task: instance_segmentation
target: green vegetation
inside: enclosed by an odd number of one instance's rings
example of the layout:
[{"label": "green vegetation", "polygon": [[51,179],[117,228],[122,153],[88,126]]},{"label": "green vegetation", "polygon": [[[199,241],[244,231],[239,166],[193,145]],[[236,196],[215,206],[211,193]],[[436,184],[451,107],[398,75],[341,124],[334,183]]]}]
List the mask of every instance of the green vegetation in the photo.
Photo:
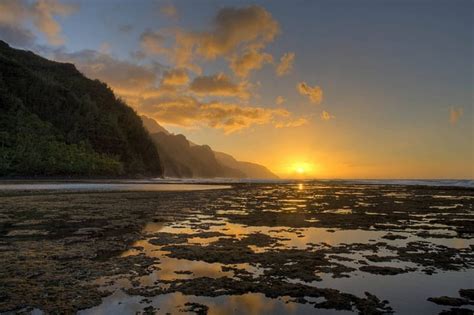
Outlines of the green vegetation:
[{"label": "green vegetation", "polygon": [[141,120],[132,109],[114,95],[110,88],[100,81],[87,79],[71,64],[59,63],[47,60],[30,52],[13,49],[0,40],[0,176],[16,175],[25,176],[82,175],[133,175],[138,174],[158,176],[163,174],[157,150],[144,127]]}]

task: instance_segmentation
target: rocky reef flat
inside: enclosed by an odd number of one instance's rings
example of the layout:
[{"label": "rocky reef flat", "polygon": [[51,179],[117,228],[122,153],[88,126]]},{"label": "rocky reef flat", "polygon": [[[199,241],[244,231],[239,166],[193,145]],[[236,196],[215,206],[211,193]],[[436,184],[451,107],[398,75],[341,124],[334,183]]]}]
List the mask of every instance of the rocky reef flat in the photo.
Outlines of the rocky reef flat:
[{"label": "rocky reef flat", "polygon": [[231,313],[238,314],[311,314],[315,312],[333,314],[352,312],[363,314],[405,313],[430,314],[472,314],[474,307],[473,291],[474,285],[474,188],[442,187],[325,182],[302,182],[298,183],[233,183],[230,189],[174,191],[106,191],[0,190],[0,313],[42,313],[121,314],[137,313],[150,314],[182,313],[213,314]]}]

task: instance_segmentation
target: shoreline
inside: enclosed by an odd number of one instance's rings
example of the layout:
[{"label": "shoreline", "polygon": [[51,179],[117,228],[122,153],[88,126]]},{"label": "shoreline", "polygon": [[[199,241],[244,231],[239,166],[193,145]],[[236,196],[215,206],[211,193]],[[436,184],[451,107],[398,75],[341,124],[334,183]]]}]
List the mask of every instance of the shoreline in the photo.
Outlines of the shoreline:
[{"label": "shoreline", "polygon": [[396,186],[400,187],[404,186],[411,187],[437,187],[449,189],[474,189],[474,180],[467,179],[461,180],[393,180],[389,179],[385,180],[347,180],[343,179],[339,180],[313,179],[280,179],[276,180],[258,179],[211,178],[168,178],[146,177],[90,177],[86,178],[56,177],[45,177],[39,178],[35,177],[11,178],[0,178],[0,185],[42,184],[87,184],[96,185],[100,184],[109,185],[119,185],[123,184],[136,185],[204,185],[263,185],[267,184],[274,185],[285,184],[290,185],[294,184],[301,185],[310,185],[314,184],[327,185],[358,185],[370,187],[381,186]]},{"label": "shoreline", "polygon": [[[474,269],[472,211],[473,189],[407,186],[367,187],[362,191],[355,185],[309,185],[301,190],[295,185],[251,185],[236,185],[232,189],[180,192],[132,192],[114,191],[114,195],[97,192],[70,193],[18,192],[3,191],[0,197],[0,263],[4,266],[0,273],[0,312],[28,306],[51,312],[60,309],[71,312],[92,307],[105,307],[116,298],[135,298],[138,311],[150,306],[161,307],[159,298],[182,292],[186,302],[212,306],[215,299],[224,296],[241,296],[249,292],[270,303],[289,295],[291,307],[310,309],[370,309],[403,311],[393,298],[365,282],[372,278],[378,282],[399,277],[433,279],[446,272],[461,275]],[[443,308],[425,299],[442,295],[456,296],[456,290],[469,288],[454,282],[448,291],[439,290],[417,299],[413,306],[422,305],[430,310]],[[359,293],[331,285],[346,278],[363,292]],[[323,297],[329,304],[314,301]],[[24,302],[24,291],[31,292]],[[50,297],[43,297],[46,289]],[[124,292],[117,297],[113,292]]]}]

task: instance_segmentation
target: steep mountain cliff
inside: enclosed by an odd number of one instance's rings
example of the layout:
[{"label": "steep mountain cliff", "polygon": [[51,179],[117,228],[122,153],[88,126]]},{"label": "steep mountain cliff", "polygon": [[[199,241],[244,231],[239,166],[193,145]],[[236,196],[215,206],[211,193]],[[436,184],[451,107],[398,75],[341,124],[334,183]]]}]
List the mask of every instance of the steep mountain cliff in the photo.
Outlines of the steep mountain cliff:
[{"label": "steep mountain cliff", "polygon": [[277,179],[278,177],[265,167],[254,163],[238,161],[230,155],[220,152],[213,151],[208,145],[198,145],[191,142],[183,135],[174,135],[170,133],[153,119],[146,116],[141,116],[147,129],[152,133],[152,137],[157,147],[164,166],[164,175],[170,177],[205,178],[223,177],[234,178],[248,178],[271,179]]},{"label": "steep mountain cliff", "polygon": [[159,154],[162,158],[164,169],[164,175],[170,177],[201,178],[229,177],[232,178],[244,178],[245,174],[237,170],[225,166],[219,163],[216,159],[213,152],[209,146],[205,145],[191,145],[184,135],[168,135],[162,132],[151,135],[157,146]]},{"label": "steep mountain cliff", "polygon": [[161,132],[167,134],[165,135],[170,135],[170,134],[165,128],[158,124],[155,120],[144,115],[142,115],[140,116],[143,122],[144,127],[147,129],[150,134],[158,133]]},{"label": "steep mountain cliff", "polygon": [[235,158],[228,154],[220,152],[214,151],[214,155],[219,163],[230,168],[236,169],[244,173],[246,178],[269,179],[278,179],[278,176],[277,176],[264,166],[254,163],[241,161],[237,161]]},{"label": "steep mountain cliff", "polygon": [[0,176],[11,175],[30,176],[69,175],[133,175],[137,174],[159,176],[163,174],[159,156],[156,148],[138,115],[122,101],[116,97],[107,85],[97,80],[91,80],[85,77],[71,64],[54,62],[43,58],[31,52],[11,48],[7,43],[0,41]]}]

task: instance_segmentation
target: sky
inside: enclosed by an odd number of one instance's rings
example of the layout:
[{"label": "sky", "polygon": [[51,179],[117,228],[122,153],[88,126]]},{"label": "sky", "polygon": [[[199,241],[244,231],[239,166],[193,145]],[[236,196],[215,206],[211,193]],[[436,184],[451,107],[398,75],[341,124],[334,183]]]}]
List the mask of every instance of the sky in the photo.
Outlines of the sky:
[{"label": "sky", "polygon": [[237,159],[263,164],[282,177],[331,178],[474,178],[473,47],[473,0],[424,0],[224,1],[165,1],[125,0],[121,1],[65,0],[0,0],[0,37],[14,47],[28,49],[54,60],[74,63],[87,77],[101,79],[140,114],[153,118],[171,132],[183,134],[195,143],[210,145],[213,149],[231,154]]}]

